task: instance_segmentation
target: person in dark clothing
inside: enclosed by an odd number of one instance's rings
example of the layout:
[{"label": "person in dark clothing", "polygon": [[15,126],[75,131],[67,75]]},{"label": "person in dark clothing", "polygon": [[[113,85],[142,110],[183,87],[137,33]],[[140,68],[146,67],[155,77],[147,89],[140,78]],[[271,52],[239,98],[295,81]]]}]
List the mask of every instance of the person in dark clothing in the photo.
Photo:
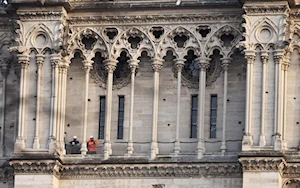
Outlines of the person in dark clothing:
[{"label": "person in dark clothing", "polygon": [[72,141],[70,141],[70,144],[74,146],[75,145],[79,144],[79,141],[77,140],[77,136],[74,136]]}]

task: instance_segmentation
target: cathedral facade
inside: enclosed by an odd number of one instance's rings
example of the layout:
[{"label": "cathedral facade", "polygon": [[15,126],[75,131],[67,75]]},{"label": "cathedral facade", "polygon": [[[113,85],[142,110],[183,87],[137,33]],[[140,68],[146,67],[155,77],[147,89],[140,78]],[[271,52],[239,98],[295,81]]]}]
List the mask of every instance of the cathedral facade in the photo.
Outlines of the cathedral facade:
[{"label": "cathedral facade", "polygon": [[293,0],[155,0],[0,0],[0,9],[0,188],[84,188],[226,188],[293,188],[300,187],[300,1]]}]

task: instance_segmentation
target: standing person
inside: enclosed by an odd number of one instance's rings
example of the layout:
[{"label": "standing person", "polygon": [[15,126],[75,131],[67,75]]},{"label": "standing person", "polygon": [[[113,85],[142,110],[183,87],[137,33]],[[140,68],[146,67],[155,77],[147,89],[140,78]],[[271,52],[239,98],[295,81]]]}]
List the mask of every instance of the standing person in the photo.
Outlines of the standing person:
[{"label": "standing person", "polygon": [[95,141],[93,136],[90,136],[90,140],[88,141],[87,142],[87,146],[89,153],[96,153],[96,149],[97,141]]},{"label": "standing person", "polygon": [[73,140],[69,142],[71,143],[70,144],[74,146],[75,145],[79,144],[79,141],[77,140],[77,136],[73,136]]}]

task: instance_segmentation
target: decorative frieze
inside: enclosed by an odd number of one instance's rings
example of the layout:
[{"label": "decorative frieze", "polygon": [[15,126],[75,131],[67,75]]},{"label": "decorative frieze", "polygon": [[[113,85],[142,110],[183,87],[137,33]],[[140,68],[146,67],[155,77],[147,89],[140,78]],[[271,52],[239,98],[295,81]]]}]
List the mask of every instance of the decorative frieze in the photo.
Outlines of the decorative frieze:
[{"label": "decorative frieze", "polygon": [[286,161],[281,157],[269,157],[271,158],[265,157],[248,157],[250,158],[244,157],[246,158],[240,158],[239,161],[242,165],[243,171],[277,171],[282,172],[286,164]]}]

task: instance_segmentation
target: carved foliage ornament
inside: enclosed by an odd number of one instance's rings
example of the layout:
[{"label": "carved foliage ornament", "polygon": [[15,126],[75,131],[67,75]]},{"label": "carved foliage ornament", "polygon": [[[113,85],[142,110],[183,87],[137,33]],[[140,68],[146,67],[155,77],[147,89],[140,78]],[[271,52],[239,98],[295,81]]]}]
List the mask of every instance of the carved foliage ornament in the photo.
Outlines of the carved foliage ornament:
[{"label": "carved foliage ornament", "polygon": [[242,165],[243,171],[277,171],[282,172],[283,169],[286,164],[285,160],[282,158],[240,158],[239,161]]}]

